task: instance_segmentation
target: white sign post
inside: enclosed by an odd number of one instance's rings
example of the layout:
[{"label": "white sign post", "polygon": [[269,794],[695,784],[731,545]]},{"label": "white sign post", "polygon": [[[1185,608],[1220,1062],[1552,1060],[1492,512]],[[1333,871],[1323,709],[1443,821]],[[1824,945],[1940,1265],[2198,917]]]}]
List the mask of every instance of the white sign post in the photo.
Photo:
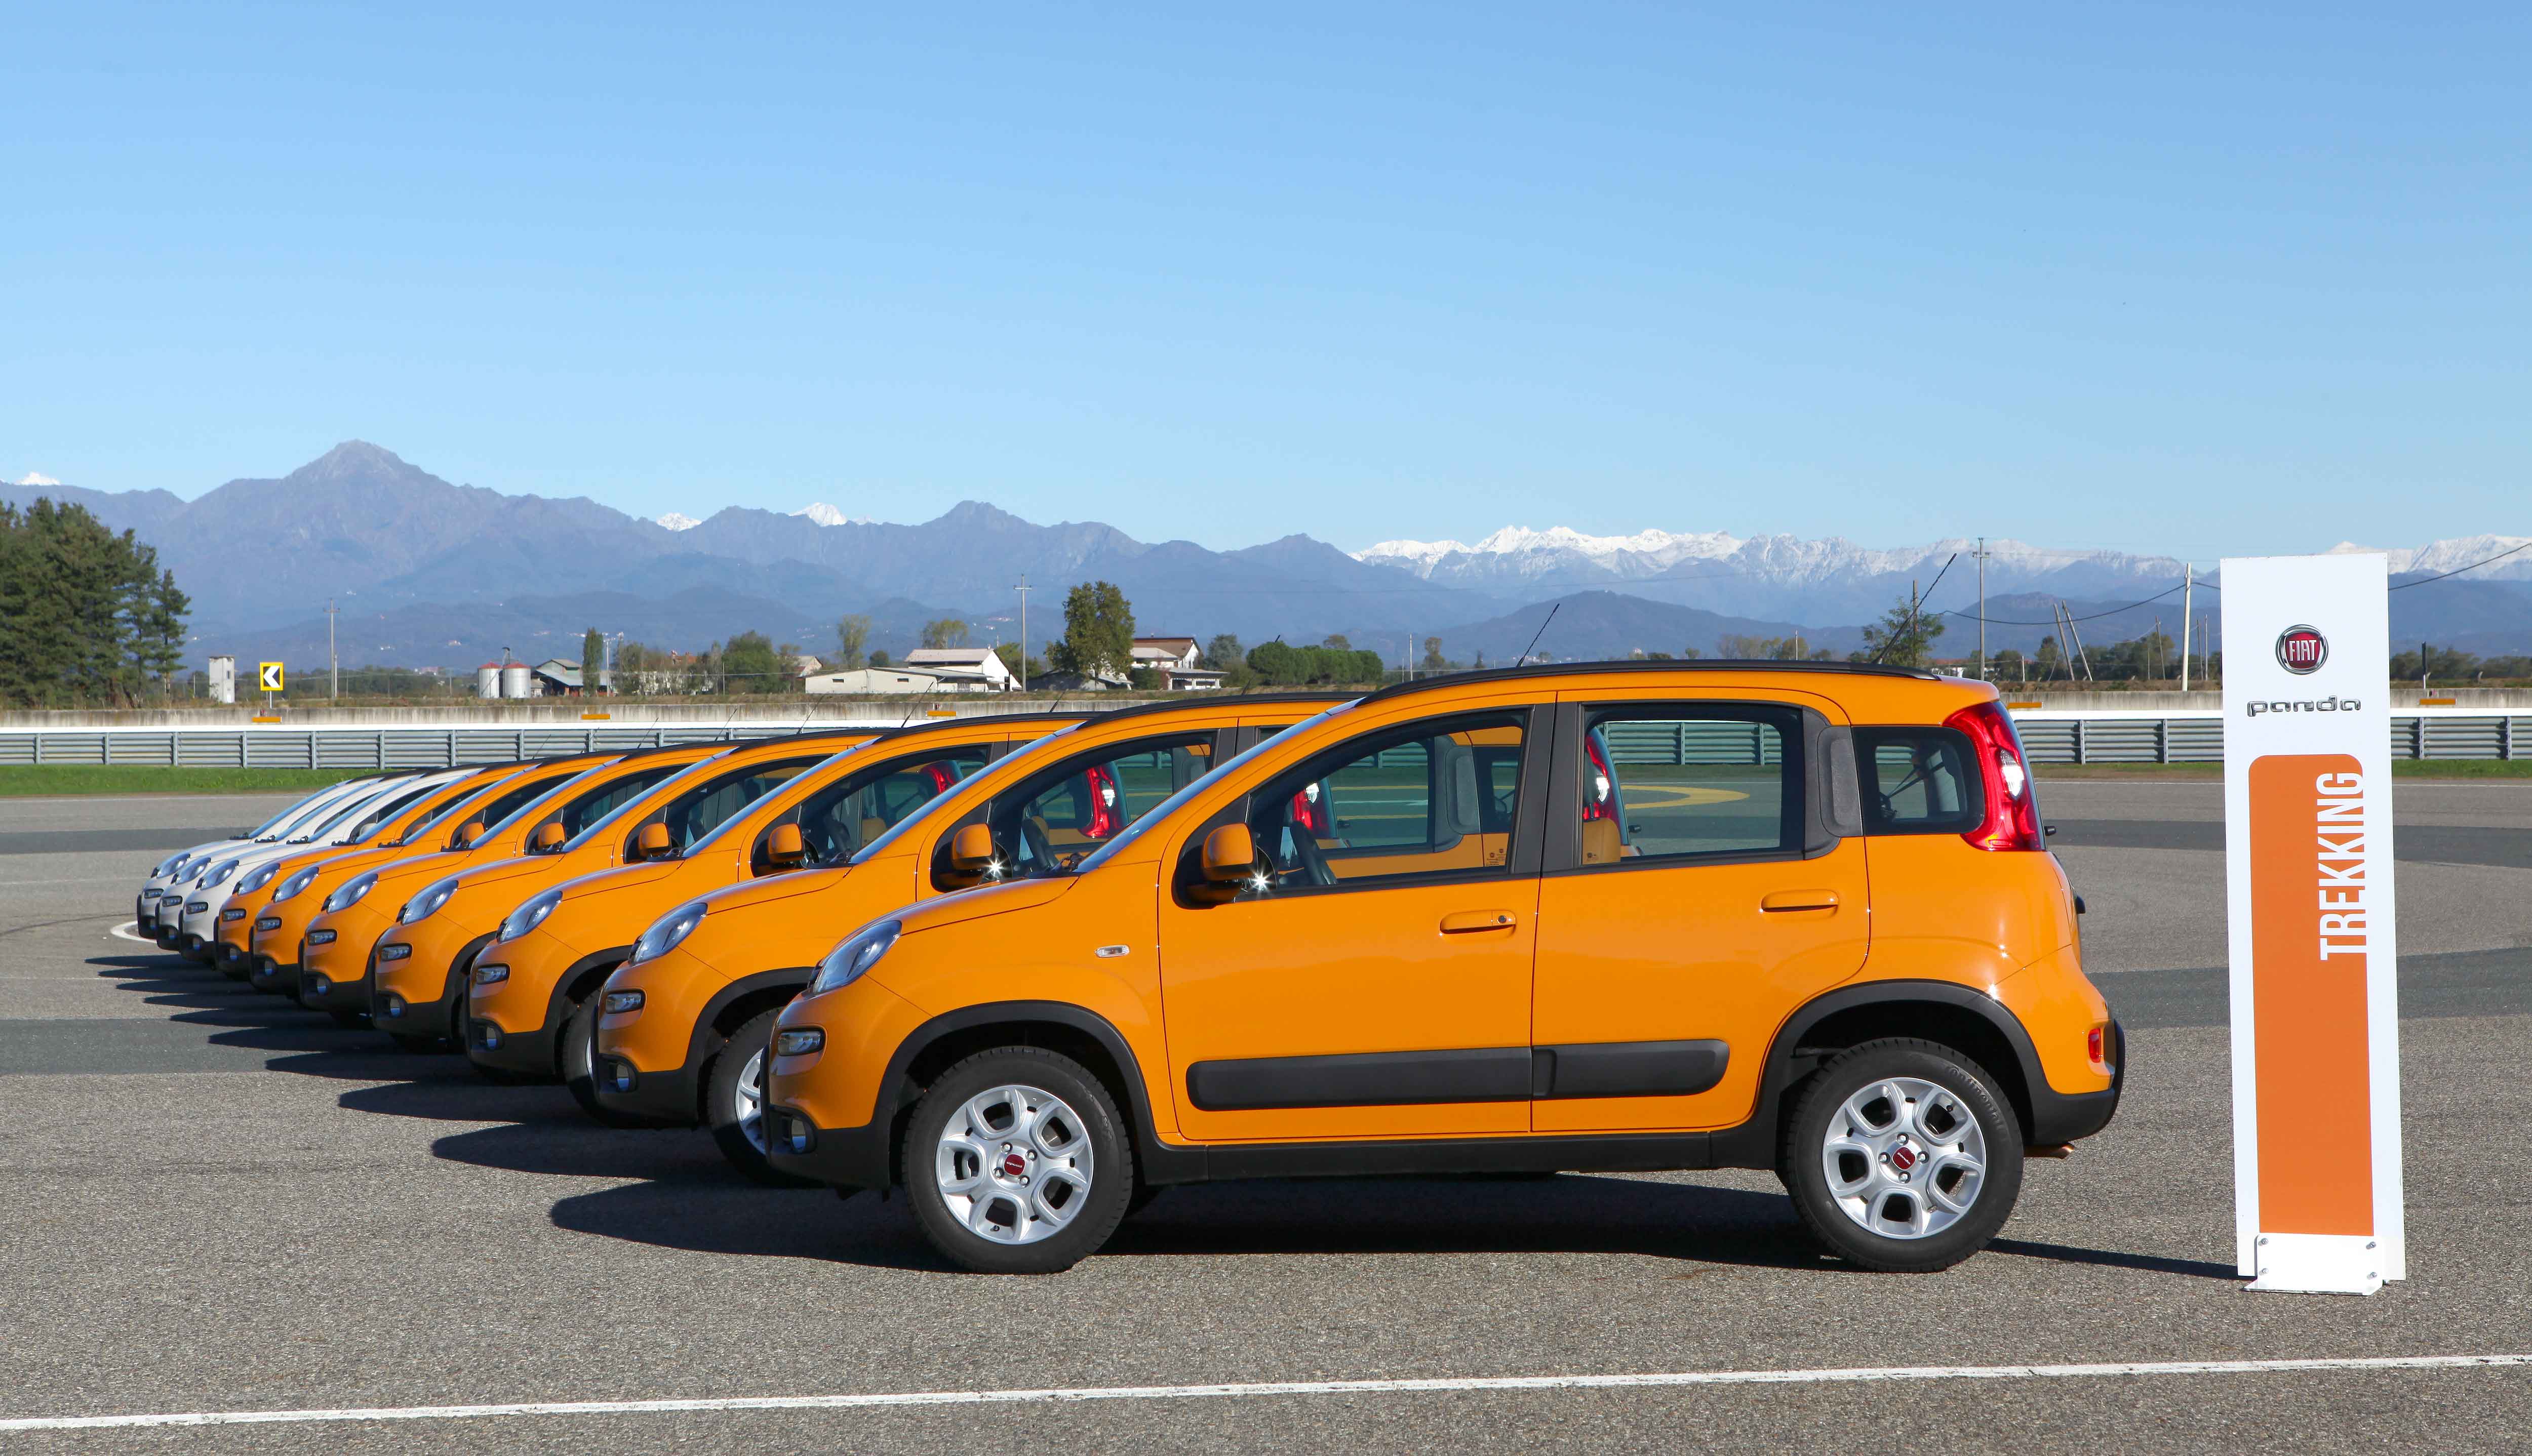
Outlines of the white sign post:
[{"label": "white sign post", "polygon": [[2253,1289],[2371,1294],[2386,1280],[2405,1278],[2388,714],[2387,558],[2375,553],[2224,560],[2221,573],[2227,885],[2238,1262]]}]

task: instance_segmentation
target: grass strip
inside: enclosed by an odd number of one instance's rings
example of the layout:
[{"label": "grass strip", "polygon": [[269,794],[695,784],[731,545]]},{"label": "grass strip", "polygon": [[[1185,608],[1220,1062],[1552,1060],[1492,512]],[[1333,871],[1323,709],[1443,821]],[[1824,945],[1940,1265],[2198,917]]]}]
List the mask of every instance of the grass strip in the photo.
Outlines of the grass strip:
[{"label": "grass strip", "polygon": [[348,778],[360,770],[73,764],[0,765],[0,797],[165,794],[239,794],[311,790]]}]

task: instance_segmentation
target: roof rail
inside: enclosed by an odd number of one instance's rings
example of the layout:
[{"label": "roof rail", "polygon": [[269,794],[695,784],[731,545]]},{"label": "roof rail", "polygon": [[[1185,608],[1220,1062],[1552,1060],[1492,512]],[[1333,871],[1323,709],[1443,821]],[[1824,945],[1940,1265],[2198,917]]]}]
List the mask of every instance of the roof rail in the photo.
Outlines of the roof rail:
[{"label": "roof rail", "polygon": [[1531,677],[1631,672],[1810,672],[1942,681],[1944,676],[1928,669],[1869,663],[1760,659],[1624,659],[1570,662],[1469,670],[1440,674],[1385,687],[1367,696],[1365,700],[1384,700],[1434,689],[1479,681],[1512,680]]}]

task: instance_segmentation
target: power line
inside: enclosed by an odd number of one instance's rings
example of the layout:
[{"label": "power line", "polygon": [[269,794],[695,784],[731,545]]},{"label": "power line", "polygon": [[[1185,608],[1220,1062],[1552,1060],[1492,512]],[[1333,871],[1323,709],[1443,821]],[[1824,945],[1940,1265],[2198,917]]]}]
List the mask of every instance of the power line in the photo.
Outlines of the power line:
[{"label": "power line", "polygon": [[2463,573],[2532,548],[2532,540],[2527,540],[2514,547],[2464,567],[2414,582],[2394,586],[2388,589],[2397,590],[2430,584]]}]

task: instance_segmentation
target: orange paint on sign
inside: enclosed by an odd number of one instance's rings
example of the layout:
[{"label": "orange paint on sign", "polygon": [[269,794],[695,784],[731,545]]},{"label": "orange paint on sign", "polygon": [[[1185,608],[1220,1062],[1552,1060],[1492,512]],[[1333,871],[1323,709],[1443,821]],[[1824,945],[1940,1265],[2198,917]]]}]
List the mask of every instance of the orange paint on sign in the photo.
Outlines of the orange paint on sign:
[{"label": "orange paint on sign", "polygon": [[2251,889],[2260,1227],[2273,1233],[2367,1235],[2374,1233],[2367,1003],[2369,848],[2365,815],[2365,783],[2358,760],[2346,755],[2264,756],[2249,766]]}]

